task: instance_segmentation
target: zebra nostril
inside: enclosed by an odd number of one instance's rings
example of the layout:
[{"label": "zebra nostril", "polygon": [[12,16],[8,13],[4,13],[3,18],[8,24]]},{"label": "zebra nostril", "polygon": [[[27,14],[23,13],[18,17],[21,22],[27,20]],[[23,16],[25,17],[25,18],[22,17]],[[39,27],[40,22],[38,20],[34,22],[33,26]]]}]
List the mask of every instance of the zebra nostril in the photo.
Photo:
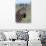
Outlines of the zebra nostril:
[{"label": "zebra nostril", "polygon": [[23,17],[26,18],[26,14],[25,13]]}]

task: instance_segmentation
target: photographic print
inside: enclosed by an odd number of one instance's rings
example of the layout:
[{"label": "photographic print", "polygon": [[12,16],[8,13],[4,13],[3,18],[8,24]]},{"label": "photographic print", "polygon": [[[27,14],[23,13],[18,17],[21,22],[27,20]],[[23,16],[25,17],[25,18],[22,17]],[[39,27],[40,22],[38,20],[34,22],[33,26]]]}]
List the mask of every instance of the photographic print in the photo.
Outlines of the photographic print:
[{"label": "photographic print", "polygon": [[16,20],[14,20],[18,23],[31,23],[31,0],[16,0],[16,13],[15,17],[16,15]]}]

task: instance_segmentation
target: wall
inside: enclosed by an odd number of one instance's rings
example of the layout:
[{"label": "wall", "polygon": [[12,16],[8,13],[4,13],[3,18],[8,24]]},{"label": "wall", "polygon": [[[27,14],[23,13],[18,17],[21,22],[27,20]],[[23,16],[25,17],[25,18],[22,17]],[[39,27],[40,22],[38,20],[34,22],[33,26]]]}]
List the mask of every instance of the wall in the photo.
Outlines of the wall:
[{"label": "wall", "polygon": [[46,0],[32,0],[32,23],[30,24],[31,23],[27,24],[29,23],[22,24],[24,23],[20,24],[17,24],[15,21],[15,9],[16,11],[15,6],[15,0],[0,0],[0,29],[19,29],[20,28],[21,29],[26,28],[24,29],[28,28],[27,29],[33,28],[31,29],[46,29]]}]

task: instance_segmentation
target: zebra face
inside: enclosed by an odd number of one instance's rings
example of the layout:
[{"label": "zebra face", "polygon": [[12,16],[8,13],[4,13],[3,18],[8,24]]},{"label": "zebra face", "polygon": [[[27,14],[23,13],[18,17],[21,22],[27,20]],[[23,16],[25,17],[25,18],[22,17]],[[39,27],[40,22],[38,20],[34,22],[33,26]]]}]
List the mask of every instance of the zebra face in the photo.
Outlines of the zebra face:
[{"label": "zebra face", "polygon": [[26,18],[26,9],[22,8],[20,9],[16,12],[16,22],[21,22],[23,18]]},{"label": "zebra face", "polygon": [[22,9],[20,12],[22,18],[26,18],[26,11]]}]

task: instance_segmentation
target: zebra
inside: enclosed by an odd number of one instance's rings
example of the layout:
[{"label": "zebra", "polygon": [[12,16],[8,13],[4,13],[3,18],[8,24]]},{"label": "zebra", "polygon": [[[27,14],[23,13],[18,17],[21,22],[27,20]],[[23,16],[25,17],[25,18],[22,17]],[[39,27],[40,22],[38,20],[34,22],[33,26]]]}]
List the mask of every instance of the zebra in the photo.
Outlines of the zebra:
[{"label": "zebra", "polygon": [[23,7],[17,11],[16,14],[16,22],[21,22],[22,20],[22,18],[26,18],[26,9],[27,8]]}]

